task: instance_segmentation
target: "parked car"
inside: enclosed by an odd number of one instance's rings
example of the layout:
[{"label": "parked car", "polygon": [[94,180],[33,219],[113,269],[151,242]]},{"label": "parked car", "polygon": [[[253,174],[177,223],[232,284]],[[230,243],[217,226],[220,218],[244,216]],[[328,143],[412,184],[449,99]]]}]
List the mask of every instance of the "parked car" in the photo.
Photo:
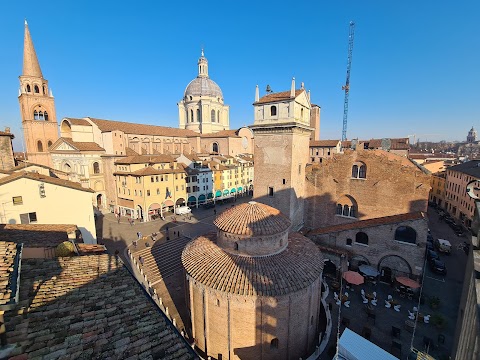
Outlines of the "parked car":
[{"label": "parked car", "polygon": [[436,251],[431,250],[427,250],[427,260],[429,261],[438,259],[439,260],[440,258]]},{"label": "parked car", "polygon": [[446,267],[443,261],[442,261],[438,259],[433,259],[429,261],[429,263],[430,269],[434,272],[441,274],[446,275],[447,271]]},{"label": "parked car", "polygon": [[435,248],[440,252],[447,253],[445,254],[450,254],[451,252],[451,244],[448,240],[442,239],[436,239],[434,242]]}]

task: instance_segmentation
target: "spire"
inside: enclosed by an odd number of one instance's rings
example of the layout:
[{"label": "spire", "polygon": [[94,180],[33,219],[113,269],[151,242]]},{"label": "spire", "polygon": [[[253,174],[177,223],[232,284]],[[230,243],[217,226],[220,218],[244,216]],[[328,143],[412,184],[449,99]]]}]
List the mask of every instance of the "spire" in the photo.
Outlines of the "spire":
[{"label": "spire", "polygon": [[198,77],[207,77],[208,79],[208,62],[205,56],[204,55],[204,51],[202,47],[200,59],[199,57],[198,61]]},{"label": "spire", "polygon": [[290,96],[291,98],[295,98],[295,79],[293,76],[292,80],[291,91]]},{"label": "spire", "polygon": [[26,76],[43,77],[37,57],[33,44],[29,30],[27,21],[25,20],[24,48],[23,66],[23,70],[22,75]]},{"label": "spire", "polygon": [[258,85],[256,85],[255,96],[255,102],[258,102],[259,100],[259,89]]}]

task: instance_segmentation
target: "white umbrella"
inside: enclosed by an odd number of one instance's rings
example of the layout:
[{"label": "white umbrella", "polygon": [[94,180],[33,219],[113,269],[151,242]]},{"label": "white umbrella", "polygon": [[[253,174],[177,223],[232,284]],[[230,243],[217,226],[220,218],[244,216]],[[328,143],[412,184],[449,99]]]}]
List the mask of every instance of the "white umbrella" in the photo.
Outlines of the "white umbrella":
[{"label": "white umbrella", "polygon": [[360,267],[359,265],[359,269],[364,275],[369,276],[378,276],[379,272],[373,267],[369,265],[363,264]]}]

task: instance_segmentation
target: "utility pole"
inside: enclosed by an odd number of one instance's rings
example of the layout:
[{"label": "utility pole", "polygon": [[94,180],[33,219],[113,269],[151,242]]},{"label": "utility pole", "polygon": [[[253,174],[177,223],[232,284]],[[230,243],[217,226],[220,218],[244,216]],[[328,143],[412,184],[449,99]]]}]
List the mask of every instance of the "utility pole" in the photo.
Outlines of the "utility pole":
[{"label": "utility pole", "polygon": [[346,75],[346,82],[344,87],[343,85],[341,89],[345,91],[344,104],[343,124],[342,135],[342,141],[345,141],[347,138],[347,127],[348,105],[350,85],[350,74],[351,70],[352,56],[354,40],[354,31],[355,23],[352,21],[350,21],[349,30],[348,54],[347,68]]}]

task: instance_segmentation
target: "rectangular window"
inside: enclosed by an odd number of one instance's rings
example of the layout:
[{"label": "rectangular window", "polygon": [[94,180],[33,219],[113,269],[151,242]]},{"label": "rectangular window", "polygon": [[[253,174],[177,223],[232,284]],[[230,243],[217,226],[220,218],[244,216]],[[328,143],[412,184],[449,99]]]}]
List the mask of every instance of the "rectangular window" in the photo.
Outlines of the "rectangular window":
[{"label": "rectangular window", "polygon": [[139,196],[142,196],[142,190],[139,190]]},{"label": "rectangular window", "polygon": [[178,184],[176,187],[176,191],[178,191]]},{"label": "rectangular window", "polygon": [[13,205],[21,205],[23,204],[23,200],[22,196],[14,196],[13,198],[12,196]]},{"label": "rectangular window", "polygon": [[155,178],[156,183],[157,182],[159,182],[159,178],[157,175]]},{"label": "rectangular window", "polygon": [[147,190],[147,196],[150,196],[150,190]]},{"label": "rectangular window", "polygon": [[185,188],[184,185],[180,186],[182,187],[182,192]]},{"label": "rectangular window", "polygon": [[137,190],[134,190],[134,195],[137,196]]},{"label": "rectangular window", "polygon": [[37,217],[36,212],[32,212],[30,213],[20,214],[20,218],[21,224],[37,223]]},{"label": "rectangular window", "polygon": [[283,179],[283,183],[285,186],[286,182],[286,179]]},{"label": "rectangular window", "polygon": [[268,187],[268,195],[269,197],[273,197],[274,195],[274,188],[272,187]]},{"label": "rectangular window", "polygon": [[160,195],[160,190],[161,189],[157,188],[157,195]]},{"label": "rectangular window", "polygon": [[128,195],[132,194],[130,193],[130,189],[128,189]]},{"label": "rectangular window", "polygon": [[168,181],[168,175],[165,175],[165,181]]},{"label": "rectangular window", "polygon": [[154,180],[154,177],[152,175],[151,177],[151,181],[153,184]]},{"label": "rectangular window", "polygon": [[301,164],[299,164],[298,167],[298,173],[300,176],[301,172]]}]

